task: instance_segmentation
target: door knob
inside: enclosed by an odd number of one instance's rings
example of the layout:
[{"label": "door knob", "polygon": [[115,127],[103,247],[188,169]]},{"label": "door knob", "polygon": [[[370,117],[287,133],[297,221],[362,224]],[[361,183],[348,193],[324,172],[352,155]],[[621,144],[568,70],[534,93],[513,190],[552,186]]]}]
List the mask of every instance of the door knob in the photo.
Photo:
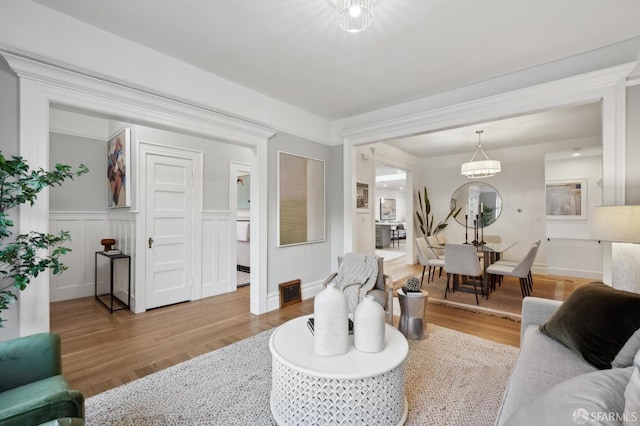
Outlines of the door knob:
[{"label": "door knob", "polygon": [[152,248],[152,245],[154,241],[151,237],[149,237],[148,242],[149,248]]}]

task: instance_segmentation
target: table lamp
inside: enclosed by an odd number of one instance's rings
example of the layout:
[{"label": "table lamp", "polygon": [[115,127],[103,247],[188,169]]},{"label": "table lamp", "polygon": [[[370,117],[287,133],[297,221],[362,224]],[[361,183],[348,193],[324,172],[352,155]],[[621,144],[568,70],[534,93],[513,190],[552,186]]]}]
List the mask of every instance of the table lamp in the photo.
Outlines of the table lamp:
[{"label": "table lamp", "polygon": [[640,242],[640,206],[630,205],[628,206],[610,206],[596,207],[591,221],[591,239],[612,242],[611,261],[611,284],[615,288],[636,292],[640,292],[640,245],[636,244]]}]

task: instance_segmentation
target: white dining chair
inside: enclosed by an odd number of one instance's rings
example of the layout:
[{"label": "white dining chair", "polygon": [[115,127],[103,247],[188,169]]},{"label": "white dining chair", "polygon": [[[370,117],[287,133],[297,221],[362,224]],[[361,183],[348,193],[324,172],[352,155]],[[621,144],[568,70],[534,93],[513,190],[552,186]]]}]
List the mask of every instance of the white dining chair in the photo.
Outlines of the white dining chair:
[{"label": "white dining chair", "polygon": [[[496,262],[499,265],[504,265],[511,266],[515,267],[522,259],[515,260],[502,258]],[[531,293],[533,285],[533,280],[531,270],[529,270],[528,274],[527,283],[529,290],[529,294]],[[536,255],[540,245],[541,239],[531,244],[533,246],[537,246]],[[498,276],[498,284],[501,285],[502,280],[503,276]],[[495,286],[495,282],[493,282],[492,285]],[[534,258],[535,261],[535,255]]]},{"label": "white dining chair", "polygon": [[447,282],[444,295],[445,300],[450,288],[450,276],[454,275],[453,291],[463,275],[471,278],[477,303],[479,305],[476,280],[479,281],[482,294],[485,297],[483,272],[481,264],[477,256],[476,248],[472,245],[466,244],[455,244],[447,243],[445,246],[446,257],[445,255],[445,269],[447,276]]},{"label": "white dining chair", "polygon": [[531,272],[531,268],[535,260],[539,246],[539,244],[532,244],[532,245],[527,253],[517,264],[513,265],[506,261],[503,262],[499,261],[489,266],[485,271],[491,278],[491,286],[494,288],[497,276],[511,276],[516,277],[519,279],[522,296],[523,298],[531,295],[533,284]]},{"label": "white dining chair", "polygon": [[439,268],[440,277],[445,263],[444,259],[439,258],[431,247],[429,247],[425,239],[421,237],[415,239],[418,247],[418,258],[423,267],[421,282],[421,287],[422,285],[426,268],[428,267],[428,283],[433,280],[436,269]]}]

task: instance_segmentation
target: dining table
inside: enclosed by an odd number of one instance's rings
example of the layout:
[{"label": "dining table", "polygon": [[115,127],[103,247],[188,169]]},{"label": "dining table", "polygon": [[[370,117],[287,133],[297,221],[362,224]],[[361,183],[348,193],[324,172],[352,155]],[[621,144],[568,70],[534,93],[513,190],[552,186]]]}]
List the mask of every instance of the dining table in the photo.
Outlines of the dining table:
[{"label": "dining table", "polygon": [[507,242],[493,243],[486,243],[476,246],[477,251],[483,253],[484,267],[485,271],[490,265],[490,264],[496,261],[501,257],[503,253],[517,244],[517,241],[505,241]]},{"label": "dining table", "polygon": [[[518,241],[505,241],[498,243],[491,243],[477,244],[476,249],[478,253],[482,253],[483,263],[483,272],[494,262],[500,259],[504,252],[516,245]],[[467,283],[465,279],[459,280],[455,276],[453,282],[454,291],[474,291],[471,287],[462,286]],[[485,274],[483,281],[483,290],[485,298],[488,299],[489,295],[489,281],[487,276]],[[445,249],[445,245],[432,245],[432,249]]]}]

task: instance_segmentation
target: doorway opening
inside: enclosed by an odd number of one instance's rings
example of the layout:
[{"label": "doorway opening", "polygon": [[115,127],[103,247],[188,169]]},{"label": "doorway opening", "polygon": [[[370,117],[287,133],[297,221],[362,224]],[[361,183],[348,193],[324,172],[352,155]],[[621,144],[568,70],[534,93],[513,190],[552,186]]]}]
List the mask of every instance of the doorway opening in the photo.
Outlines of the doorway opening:
[{"label": "doorway opening", "polygon": [[374,205],[375,209],[375,244],[376,254],[386,261],[395,259],[406,255],[407,232],[407,171],[401,168],[392,166],[376,160],[375,167]]},{"label": "doorway opening", "polygon": [[230,197],[229,203],[231,212],[231,220],[235,221],[236,235],[235,257],[233,257],[231,267],[235,272],[235,289],[239,288],[249,286],[251,282],[251,269],[250,265],[251,251],[251,240],[250,236],[251,224],[251,171],[250,164],[235,162],[231,162],[229,183],[230,187],[229,193]]}]

